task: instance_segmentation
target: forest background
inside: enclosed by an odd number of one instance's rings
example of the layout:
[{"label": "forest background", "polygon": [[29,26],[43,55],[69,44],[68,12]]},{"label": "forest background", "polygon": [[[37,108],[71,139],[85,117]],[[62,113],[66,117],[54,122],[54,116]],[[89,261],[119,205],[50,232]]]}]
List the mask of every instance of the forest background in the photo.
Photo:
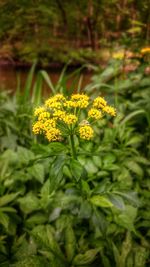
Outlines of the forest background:
[{"label": "forest background", "polygon": [[111,51],[119,46],[131,46],[137,49],[142,45],[146,45],[150,38],[150,4],[149,0],[87,0],[76,0],[72,1],[64,0],[63,2],[60,0],[33,0],[29,1],[25,0],[0,0],[0,57],[2,63],[6,61],[27,64],[32,63],[34,59],[38,59],[39,63],[45,66],[53,62],[57,63],[65,63],[72,59],[73,64],[84,63],[85,61],[100,62],[107,60]]}]

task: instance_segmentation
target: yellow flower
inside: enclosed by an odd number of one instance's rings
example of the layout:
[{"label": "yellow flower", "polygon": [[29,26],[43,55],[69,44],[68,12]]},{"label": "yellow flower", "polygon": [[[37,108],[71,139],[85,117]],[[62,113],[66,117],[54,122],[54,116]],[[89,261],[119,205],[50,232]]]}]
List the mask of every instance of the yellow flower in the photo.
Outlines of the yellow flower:
[{"label": "yellow flower", "polygon": [[42,133],[43,127],[43,123],[40,121],[38,121],[34,124],[33,125],[32,130],[34,134],[38,134]]},{"label": "yellow flower", "polygon": [[51,127],[54,128],[56,127],[56,121],[53,119],[50,119],[46,120],[43,124],[43,129],[44,131],[48,131]]},{"label": "yellow flower", "polygon": [[64,106],[70,108],[74,108],[78,107],[77,102],[71,101],[72,100],[67,100],[64,104]]},{"label": "yellow flower", "polygon": [[90,118],[97,119],[95,120],[102,118],[102,114],[101,111],[97,110],[99,109],[91,108],[88,113],[88,117]]},{"label": "yellow flower", "polygon": [[142,48],[140,52],[143,54],[150,53],[150,47],[144,47],[146,48]]},{"label": "yellow flower", "polygon": [[63,119],[64,122],[69,125],[77,122],[77,117],[73,114],[67,114]]},{"label": "yellow flower", "polygon": [[55,109],[61,109],[62,105],[63,104],[57,101],[51,101],[51,99],[49,99],[45,102],[45,106],[48,108]]},{"label": "yellow flower", "polygon": [[71,101],[75,102],[76,107],[82,108],[86,108],[88,106],[89,102],[89,97],[87,95],[81,94],[73,94],[71,97]]},{"label": "yellow flower", "polygon": [[58,141],[62,140],[61,139],[61,133],[59,129],[55,128],[50,128],[46,133],[46,138],[47,138],[49,142]]},{"label": "yellow flower", "polygon": [[66,113],[65,111],[59,110],[55,110],[53,114],[53,117],[55,117],[60,120],[62,120],[64,117]]},{"label": "yellow flower", "polygon": [[[43,133],[47,139],[51,142],[56,141],[61,141],[61,137],[67,134],[74,134],[78,132],[79,135],[82,139],[89,140],[93,137],[94,133],[92,128],[89,123],[88,119],[93,118],[91,119],[97,120],[101,118],[104,112],[114,116],[116,115],[116,111],[113,107],[109,106],[104,98],[100,96],[94,99],[91,103],[88,96],[84,94],[77,94],[79,93],[71,95],[71,97],[65,98],[62,94],[58,94],[49,98],[50,99],[46,100],[44,106],[35,109],[34,115],[37,116],[36,122],[33,126],[33,131],[35,134],[39,134]],[[90,103],[92,106],[86,110],[89,115],[86,119],[85,114],[81,113],[81,108],[87,108]],[[61,125],[61,119],[66,125],[66,131],[64,125]],[[68,130],[69,127],[69,132]]]},{"label": "yellow flower", "polygon": [[96,108],[102,108],[106,106],[107,104],[107,103],[103,97],[98,97],[94,99],[93,103],[93,107]]},{"label": "yellow flower", "polygon": [[41,121],[42,121],[50,117],[50,113],[45,111],[41,113],[40,113],[38,117],[38,120]]},{"label": "yellow flower", "polygon": [[55,101],[66,101],[66,98],[62,95],[64,94],[57,94],[53,97],[51,98]]},{"label": "yellow flower", "polygon": [[80,138],[87,140],[90,140],[93,136],[94,132],[91,126],[89,125],[82,125],[84,126],[80,126],[79,131]]},{"label": "yellow flower", "polygon": [[34,112],[34,116],[38,116],[39,114],[44,112],[45,111],[45,107],[39,107],[37,108],[36,108]]},{"label": "yellow flower", "polygon": [[103,111],[107,113],[112,116],[116,116],[116,109],[110,106],[105,106],[103,109]]},{"label": "yellow flower", "polygon": [[63,101],[64,101],[66,100],[64,96],[62,94],[58,94],[56,95],[52,97],[51,97],[45,101],[45,106],[48,108],[56,109],[60,109],[62,106]]}]

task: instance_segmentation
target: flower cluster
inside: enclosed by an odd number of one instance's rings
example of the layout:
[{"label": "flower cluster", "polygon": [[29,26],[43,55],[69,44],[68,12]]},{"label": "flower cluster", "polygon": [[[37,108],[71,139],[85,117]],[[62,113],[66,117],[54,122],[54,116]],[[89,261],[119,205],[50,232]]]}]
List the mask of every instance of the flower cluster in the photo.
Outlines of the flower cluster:
[{"label": "flower cluster", "polygon": [[[105,113],[115,117],[117,111],[111,106],[109,106],[104,98],[99,96],[92,101],[87,95],[83,94],[74,94],[70,97],[66,97],[62,94],[57,94],[51,97],[45,101],[44,105],[35,109],[34,114],[36,119],[33,125],[33,134],[43,134],[47,138],[49,142],[58,141],[62,140],[63,136],[77,134],[81,139],[89,140],[93,137],[94,133],[93,129],[91,124],[97,120],[101,119]],[[86,117],[83,120],[83,114]],[[84,113],[82,114],[83,109]]]}]

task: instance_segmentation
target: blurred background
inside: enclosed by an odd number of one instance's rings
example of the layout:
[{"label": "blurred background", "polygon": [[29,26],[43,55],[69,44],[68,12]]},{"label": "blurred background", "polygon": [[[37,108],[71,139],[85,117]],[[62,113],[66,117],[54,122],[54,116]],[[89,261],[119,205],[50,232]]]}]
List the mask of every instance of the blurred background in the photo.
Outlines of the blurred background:
[{"label": "blurred background", "polygon": [[30,66],[36,59],[39,66],[46,68],[51,68],[51,73],[53,80],[57,79],[57,72],[64,64],[68,63],[73,67],[80,66],[88,62],[103,65],[107,62],[114,50],[123,49],[126,47],[139,51],[140,47],[148,44],[150,37],[150,1],[148,0],[93,0],[76,0],[72,1],[50,0],[0,0],[0,81],[2,86],[9,87],[16,87],[16,72],[20,72],[23,81],[26,77],[26,68]]}]

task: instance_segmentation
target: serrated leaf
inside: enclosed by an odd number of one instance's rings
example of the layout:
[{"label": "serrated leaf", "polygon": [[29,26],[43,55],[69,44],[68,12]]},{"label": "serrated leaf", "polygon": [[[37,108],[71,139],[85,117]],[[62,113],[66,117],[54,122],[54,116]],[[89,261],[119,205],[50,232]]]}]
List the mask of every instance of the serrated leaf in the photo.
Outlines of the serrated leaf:
[{"label": "serrated leaf", "polygon": [[107,197],[98,195],[96,195],[90,198],[91,203],[97,206],[102,207],[112,207],[113,205]]}]

